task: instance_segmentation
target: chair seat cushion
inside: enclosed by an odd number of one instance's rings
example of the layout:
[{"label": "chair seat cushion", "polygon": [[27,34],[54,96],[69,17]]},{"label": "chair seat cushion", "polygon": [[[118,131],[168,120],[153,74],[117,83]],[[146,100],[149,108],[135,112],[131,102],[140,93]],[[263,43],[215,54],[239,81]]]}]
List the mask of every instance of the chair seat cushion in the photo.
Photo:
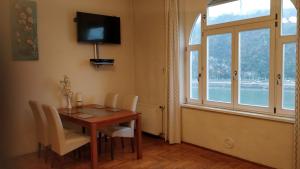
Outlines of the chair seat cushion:
[{"label": "chair seat cushion", "polygon": [[68,131],[69,132],[65,133],[65,146],[61,148],[64,150],[60,153],[60,155],[64,155],[90,142],[90,137],[76,132]]},{"label": "chair seat cushion", "polygon": [[133,138],[134,136],[134,132],[132,128],[124,126],[110,126],[108,127],[100,130],[102,131],[99,131],[110,137],[126,137]]}]

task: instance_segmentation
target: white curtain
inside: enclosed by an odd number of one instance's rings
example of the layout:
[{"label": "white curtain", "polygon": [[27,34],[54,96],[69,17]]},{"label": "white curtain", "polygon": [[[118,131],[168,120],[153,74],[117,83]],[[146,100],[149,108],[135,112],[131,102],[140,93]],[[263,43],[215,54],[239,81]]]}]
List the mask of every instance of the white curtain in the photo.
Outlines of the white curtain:
[{"label": "white curtain", "polygon": [[168,123],[167,135],[167,139],[170,144],[181,143],[181,120],[180,97],[180,77],[179,79],[180,71],[180,44],[179,21],[179,0],[167,0],[165,5],[166,9],[167,41],[166,39],[167,47],[167,53],[168,87],[168,104],[167,109],[168,116],[167,118],[168,120],[167,125]]},{"label": "white curtain", "polygon": [[295,115],[295,130],[294,140],[295,138],[294,145],[295,143],[294,150],[294,168],[296,169],[300,169],[300,134],[300,118],[299,120],[300,114],[300,50],[299,52],[300,46],[300,37],[299,39],[300,31],[300,24],[299,20],[300,16],[299,7],[299,2],[300,0],[292,0],[297,9],[298,14],[297,33],[297,44],[298,42],[297,55],[296,63],[297,67],[296,84],[296,96]]}]

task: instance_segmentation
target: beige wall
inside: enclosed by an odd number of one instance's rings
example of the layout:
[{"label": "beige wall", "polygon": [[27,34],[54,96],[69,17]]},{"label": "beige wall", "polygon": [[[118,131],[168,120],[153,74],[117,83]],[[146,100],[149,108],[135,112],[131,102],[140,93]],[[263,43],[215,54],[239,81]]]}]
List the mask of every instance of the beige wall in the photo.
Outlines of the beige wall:
[{"label": "beige wall", "polygon": [[133,0],[134,28],[134,53],[136,65],[135,66],[135,81],[136,87],[135,89],[140,98],[139,102],[138,111],[142,113],[143,124],[142,125],[143,131],[157,135],[161,134],[162,130],[162,113],[158,106],[165,105],[165,80],[166,74],[164,73],[166,48],[165,37],[165,0]]},{"label": "beige wall", "polygon": [[[182,137],[183,141],[221,152],[223,153],[232,155],[237,157],[276,168],[285,169],[292,169],[293,139],[293,124],[272,121],[246,117],[198,110],[186,108],[182,108]],[[229,148],[232,141],[233,147]]]},{"label": "beige wall", "polygon": [[[5,54],[6,63],[10,77],[7,80],[7,91],[9,96],[10,110],[5,114],[10,114],[13,119],[10,125],[10,129],[13,154],[22,154],[31,152],[36,150],[36,138],[35,127],[32,115],[28,105],[28,100],[33,99],[43,103],[51,104],[57,106],[63,106],[64,104],[59,88],[59,82],[66,73],[71,79],[73,92],[81,91],[84,95],[84,101],[90,103],[103,103],[104,97],[107,92],[112,91],[122,94],[134,93],[135,84],[134,81],[134,62],[133,52],[132,7],[131,0],[47,0],[37,0],[38,8],[38,31],[39,61],[12,61],[9,48],[10,48],[9,33],[6,31],[7,40],[5,44],[6,49]],[[76,11],[80,11],[110,15],[121,16],[122,38],[122,45],[105,45],[100,47],[100,55],[106,58],[114,58],[116,62],[114,67],[102,67],[96,70],[89,64],[89,60],[93,55],[93,50],[92,45],[82,44],[77,43],[76,38],[76,28],[73,20]],[[0,3],[6,3],[2,7],[5,12],[6,30],[9,31],[8,5],[8,1],[3,1]]]}]

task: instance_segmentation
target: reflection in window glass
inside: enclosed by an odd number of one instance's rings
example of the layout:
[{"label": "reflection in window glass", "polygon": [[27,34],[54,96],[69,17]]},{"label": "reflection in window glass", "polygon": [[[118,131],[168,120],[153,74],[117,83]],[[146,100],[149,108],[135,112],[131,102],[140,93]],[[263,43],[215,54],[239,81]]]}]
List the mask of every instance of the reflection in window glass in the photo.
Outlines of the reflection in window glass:
[{"label": "reflection in window glass", "polygon": [[232,51],[232,35],[229,33],[225,34],[211,35],[207,37],[207,79],[208,77],[207,84],[207,100],[211,101],[231,103],[231,73]]},{"label": "reflection in window glass", "polygon": [[256,29],[258,30],[245,31],[239,33],[239,104],[247,105],[262,106],[267,107],[269,104],[269,73],[270,65],[269,67],[270,51],[270,29]]},{"label": "reflection in window glass", "polygon": [[189,44],[192,45],[193,45],[201,44],[201,16],[200,14],[196,21],[193,27],[192,34],[191,32],[190,40]]},{"label": "reflection in window glass", "polygon": [[292,111],[295,107],[295,90],[296,64],[296,43],[288,43],[283,45],[283,70],[282,97],[282,105],[283,109],[292,109]]},{"label": "reflection in window glass", "polygon": [[197,51],[191,51],[190,54],[190,95],[191,99],[199,99],[199,84],[198,77],[199,71],[198,67],[199,63],[199,52]]},{"label": "reflection in window glass", "polygon": [[291,1],[292,0],[282,0],[282,11],[281,24],[282,26],[281,33],[283,36],[288,35],[296,35],[297,27],[297,11],[294,5]]},{"label": "reflection in window glass", "polygon": [[208,7],[207,14],[208,14],[207,21],[207,25],[211,25],[218,24],[235,21],[246,19],[255,18],[255,17],[268,16],[270,15],[270,0],[237,0],[231,2],[214,6]]}]

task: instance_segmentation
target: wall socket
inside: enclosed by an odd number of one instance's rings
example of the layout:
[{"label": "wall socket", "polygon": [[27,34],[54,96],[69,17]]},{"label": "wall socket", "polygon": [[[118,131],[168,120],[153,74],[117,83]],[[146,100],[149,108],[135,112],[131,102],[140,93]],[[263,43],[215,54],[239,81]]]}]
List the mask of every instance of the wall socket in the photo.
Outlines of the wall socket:
[{"label": "wall socket", "polygon": [[224,147],[228,149],[233,149],[234,147],[234,140],[232,138],[228,137],[224,139]]}]

